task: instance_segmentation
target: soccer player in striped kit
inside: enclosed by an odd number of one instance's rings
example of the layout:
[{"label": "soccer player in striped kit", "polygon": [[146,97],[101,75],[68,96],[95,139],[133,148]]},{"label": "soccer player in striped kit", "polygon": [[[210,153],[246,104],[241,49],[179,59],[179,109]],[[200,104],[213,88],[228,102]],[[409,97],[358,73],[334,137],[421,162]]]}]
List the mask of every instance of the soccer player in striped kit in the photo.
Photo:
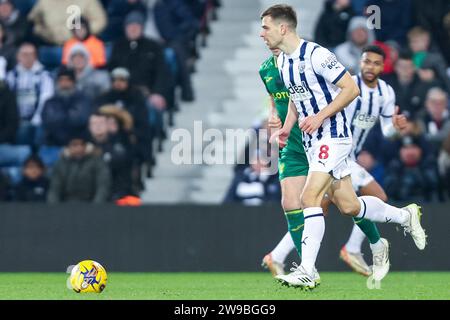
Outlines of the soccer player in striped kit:
[{"label": "soccer player in striped kit", "polygon": [[[296,33],[297,20],[295,11],[289,5],[276,5],[265,10],[261,16],[262,26],[261,36],[269,47],[279,48],[282,52],[278,58],[277,64],[280,72],[280,76],[290,93],[289,111],[282,129],[276,132],[271,138],[278,137],[280,146],[284,146],[292,128],[298,120],[303,134],[304,145],[310,167],[306,183],[301,198],[304,216],[304,230],[302,238],[302,264],[289,274],[276,276],[282,283],[305,288],[315,288],[313,273],[325,228],[321,201],[327,193],[343,214],[354,217],[360,226],[365,219],[375,222],[392,222],[400,224],[410,233],[419,249],[424,249],[426,242],[426,236],[420,224],[420,208],[414,204],[402,209],[388,205],[376,197],[368,196],[357,197],[352,186],[348,161],[352,147],[352,137],[347,117],[344,110],[360,93],[358,87],[350,75],[330,51],[314,43],[303,40]],[[373,255],[373,278],[378,281],[384,278],[389,269],[389,246],[387,240],[380,238],[379,234],[374,234],[370,245]]]},{"label": "soccer player in striped kit", "polygon": [[[383,189],[367,171],[358,164],[356,160],[370,131],[379,120],[383,135],[388,138],[393,137],[402,128],[406,125],[406,116],[398,114],[399,109],[395,105],[395,94],[391,86],[379,78],[384,68],[385,53],[380,47],[372,45],[363,49],[360,61],[360,67],[361,73],[352,77],[359,87],[360,95],[345,109],[347,118],[350,122],[350,127],[353,138],[353,146],[349,163],[353,188],[361,195],[367,195],[374,196],[386,202],[387,196]],[[362,257],[361,248],[365,235],[355,224],[350,237],[340,252],[340,258],[354,270],[364,275],[370,274],[370,269]]]},{"label": "soccer player in striped kit", "polygon": [[[351,119],[350,126],[353,138],[353,148],[349,162],[353,187],[360,195],[368,195],[377,197],[383,201],[387,201],[387,196],[383,189],[367,171],[356,162],[357,156],[363,146],[369,132],[380,119],[383,135],[389,138],[394,136],[406,123],[405,115],[398,115],[398,111],[395,107],[395,95],[393,89],[379,77],[383,70],[385,55],[384,51],[378,46],[369,46],[364,48],[360,61],[361,73],[352,77],[358,85],[361,94],[345,109],[347,119]],[[349,239],[340,251],[340,258],[355,271],[365,276],[369,276],[373,272],[361,255],[361,246],[366,236],[355,223]],[[282,269],[288,253],[296,247],[290,238],[288,232],[283,239],[274,249],[271,253],[265,256],[263,262],[264,266],[268,266],[274,275],[284,274]],[[288,99],[277,103],[277,107],[287,109]],[[266,61],[261,70],[270,70]],[[282,122],[278,119],[277,128],[282,127]],[[278,74],[273,73],[273,78],[279,78]],[[303,159],[297,159],[297,163],[302,163]],[[287,116],[284,112],[282,120]],[[301,145],[295,147],[303,149]],[[294,156],[289,154],[285,158]],[[273,87],[271,91],[277,91]],[[290,159],[291,163],[296,162]],[[272,65],[272,69],[277,67]],[[304,181],[300,187],[304,186]]]}]

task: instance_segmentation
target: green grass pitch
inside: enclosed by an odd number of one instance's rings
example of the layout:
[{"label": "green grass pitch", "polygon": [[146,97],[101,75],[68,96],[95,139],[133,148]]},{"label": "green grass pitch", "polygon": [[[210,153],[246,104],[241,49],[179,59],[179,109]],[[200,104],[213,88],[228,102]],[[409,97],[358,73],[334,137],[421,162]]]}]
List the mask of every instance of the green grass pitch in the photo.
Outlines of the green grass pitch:
[{"label": "green grass pitch", "polygon": [[121,299],[180,300],[198,300],[202,299],[211,300],[217,299],[284,300],[335,299],[362,299],[366,300],[377,299],[450,299],[450,272],[392,272],[381,282],[381,289],[369,290],[366,285],[366,278],[350,272],[331,273],[327,272],[321,273],[322,283],[319,287],[310,292],[305,292],[298,289],[284,287],[279,284],[267,273],[116,273],[110,272],[108,276],[108,281],[105,291],[100,294],[78,294],[66,288],[67,273],[0,273],[0,299],[93,299],[98,300]]}]

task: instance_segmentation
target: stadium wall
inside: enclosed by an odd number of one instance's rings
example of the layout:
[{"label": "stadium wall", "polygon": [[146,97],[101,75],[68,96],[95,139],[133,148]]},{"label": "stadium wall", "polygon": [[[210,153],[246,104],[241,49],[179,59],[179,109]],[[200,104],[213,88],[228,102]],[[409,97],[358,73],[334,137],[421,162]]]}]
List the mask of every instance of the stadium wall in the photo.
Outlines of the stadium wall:
[{"label": "stadium wall", "polygon": [[[283,214],[279,206],[245,207],[236,205],[216,206],[179,205],[173,206],[150,206],[126,208],[109,205],[71,205],[1,204],[0,209],[0,272],[64,272],[68,266],[84,259],[94,259],[104,264],[109,271],[146,272],[217,271],[259,271],[261,258],[271,249],[283,235],[286,229]],[[392,270],[450,270],[450,217],[448,206],[434,204],[424,206],[423,224],[429,234],[429,244],[425,251],[419,252],[415,247],[411,238],[394,225],[380,225],[381,232],[391,243],[391,258]],[[342,271],[348,269],[338,260],[338,251],[347,238],[352,227],[351,219],[339,216],[333,208],[327,218],[326,232],[317,265],[320,271]],[[363,247],[370,260],[367,240]],[[291,254],[291,260],[296,256]]]}]

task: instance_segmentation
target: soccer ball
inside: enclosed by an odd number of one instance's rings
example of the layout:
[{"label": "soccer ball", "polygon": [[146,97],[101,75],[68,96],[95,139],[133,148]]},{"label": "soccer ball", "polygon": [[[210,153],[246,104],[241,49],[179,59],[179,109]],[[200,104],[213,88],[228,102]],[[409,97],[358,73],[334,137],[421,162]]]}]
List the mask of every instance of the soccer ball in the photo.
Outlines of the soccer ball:
[{"label": "soccer ball", "polygon": [[107,280],[107,274],[105,268],[97,262],[90,260],[84,260],[79,263],[72,269],[70,277],[70,283],[73,290],[78,293],[85,293],[89,292],[100,293],[104,290]]}]

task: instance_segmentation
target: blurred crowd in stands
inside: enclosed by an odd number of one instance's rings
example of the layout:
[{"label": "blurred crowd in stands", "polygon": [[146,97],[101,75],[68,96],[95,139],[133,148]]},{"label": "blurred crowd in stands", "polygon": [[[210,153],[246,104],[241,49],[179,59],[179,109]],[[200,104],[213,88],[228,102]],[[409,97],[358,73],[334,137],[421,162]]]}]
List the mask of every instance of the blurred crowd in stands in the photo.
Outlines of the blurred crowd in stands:
[{"label": "blurred crowd in stands", "polygon": [[195,93],[191,80],[199,54],[199,47],[206,45],[210,22],[216,18],[216,10],[220,5],[220,0],[0,0],[0,201],[45,201],[56,203],[68,201],[109,202],[126,205],[140,204],[139,193],[144,189],[143,176],[151,177],[157,151],[161,150],[167,126],[173,125],[173,115],[179,108],[179,101],[194,102]]},{"label": "blurred crowd in stands", "polygon": [[[369,171],[384,188],[390,200],[405,201],[416,199],[423,201],[447,201],[450,197],[450,21],[450,0],[327,0],[316,24],[313,41],[333,51],[339,60],[353,74],[358,74],[360,56],[363,48],[371,43],[381,47],[386,53],[385,65],[382,77],[395,90],[397,104],[408,119],[408,126],[397,138],[390,140],[384,138],[378,124],[371,132],[362,151],[358,157],[358,162]],[[273,181],[268,178],[260,179],[260,172],[249,165],[246,172],[237,166],[237,173],[226,200],[253,204],[255,199],[262,201],[279,201],[267,187]],[[379,9],[379,28],[369,28],[367,22],[378,23],[373,15]]]}]

